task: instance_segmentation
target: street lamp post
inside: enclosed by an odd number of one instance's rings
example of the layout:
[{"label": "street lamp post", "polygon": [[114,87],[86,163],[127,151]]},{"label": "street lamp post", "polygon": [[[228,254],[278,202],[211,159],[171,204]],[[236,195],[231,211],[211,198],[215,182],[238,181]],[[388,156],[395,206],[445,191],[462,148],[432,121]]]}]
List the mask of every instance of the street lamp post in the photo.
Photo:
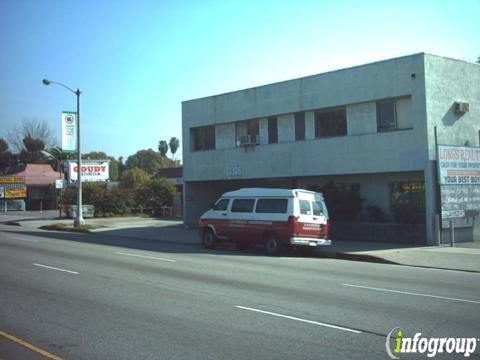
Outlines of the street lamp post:
[{"label": "street lamp post", "polygon": [[77,209],[76,216],[74,220],[74,226],[77,227],[85,224],[85,220],[83,219],[82,196],[81,166],[81,157],[80,134],[80,97],[81,93],[80,89],[74,90],[67,86],[59,82],[43,79],[42,82],[45,85],[56,84],[61,86],[65,88],[76,95],[77,99],[76,125],[77,131],[77,189]]}]

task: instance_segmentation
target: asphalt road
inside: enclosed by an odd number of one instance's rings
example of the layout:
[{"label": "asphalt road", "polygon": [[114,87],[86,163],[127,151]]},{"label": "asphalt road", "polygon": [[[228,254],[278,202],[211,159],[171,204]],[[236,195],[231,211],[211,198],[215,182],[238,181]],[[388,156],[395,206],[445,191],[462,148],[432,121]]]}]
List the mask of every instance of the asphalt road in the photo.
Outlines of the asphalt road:
[{"label": "asphalt road", "polygon": [[[241,252],[230,250],[207,251],[197,246],[129,239],[116,239],[106,234],[66,234],[27,230],[19,227],[0,225],[0,359],[155,359],[388,359],[385,344],[387,335],[394,327],[401,327],[409,337],[420,331],[423,337],[480,337],[480,274],[318,258],[304,258],[295,256],[267,257],[261,251]],[[480,342],[471,358],[480,358]],[[410,357],[402,353],[401,359]]]}]

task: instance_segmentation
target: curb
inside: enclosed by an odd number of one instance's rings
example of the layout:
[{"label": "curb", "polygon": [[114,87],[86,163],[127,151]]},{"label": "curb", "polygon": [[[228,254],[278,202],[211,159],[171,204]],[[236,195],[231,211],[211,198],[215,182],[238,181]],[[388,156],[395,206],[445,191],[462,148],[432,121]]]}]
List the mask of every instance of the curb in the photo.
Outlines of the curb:
[{"label": "curb", "polygon": [[422,265],[404,264],[387,260],[383,258],[371,255],[336,252],[337,253],[331,254],[322,254],[326,257],[333,258],[341,260],[354,261],[364,262],[377,263],[391,265],[397,265],[407,267],[413,267],[417,268],[430,269],[451,271],[455,271],[471,273],[480,273],[480,270],[474,270],[453,268],[449,268],[430,266]]},{"label": "curb", "polygon": [[[381,257],[367,254],[359,254],[344,252],[339,252],[319,251],[318,253],[321,257],[341,260],[365,262],[381,264],[405,266],[418,268],[465,272],[470,273],[480,273],[480,270],[475,270],[452,268],[448,268],[422,265],[404,264],[385,259]],[[112,238],[113,237],[119,237],[127,239],[138,240],[167,243],[182,245],[199,246],[202,242],[180,241],[159,239],[154,239],[145,237],[122,235],[117,234],[113,235],[106,234],[102,231],[98,231],[86,229],[66,228],[58,228],[53,225],[45,225],[38,228],[47,231],[53,231],[69,233],[97,235],[99,236]],[[5,225],[21,226],[20,222],[12,221],[10,222],[4,222]],[[183,229],[182,225],[175,227]]]}]

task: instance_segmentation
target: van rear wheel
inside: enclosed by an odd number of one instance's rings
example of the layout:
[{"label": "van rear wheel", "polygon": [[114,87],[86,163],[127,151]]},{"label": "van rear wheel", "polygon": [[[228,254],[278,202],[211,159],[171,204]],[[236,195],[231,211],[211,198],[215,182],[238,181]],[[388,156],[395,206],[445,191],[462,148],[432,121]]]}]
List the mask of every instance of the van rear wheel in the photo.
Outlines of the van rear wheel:
[{"label": "van rear wheel", "polygon": [[273,256],[278,255],[281,249],[281,244],[277,237],[273,235],[268,235],[264,243],[266,253]]},{"label": "van rear wheel", "polygon": [[214,233],[211,229],[207,229],[204,233],[202,239],[203,246],[208,249],[212,249],[216,247],[218,245],[218,241]]}]

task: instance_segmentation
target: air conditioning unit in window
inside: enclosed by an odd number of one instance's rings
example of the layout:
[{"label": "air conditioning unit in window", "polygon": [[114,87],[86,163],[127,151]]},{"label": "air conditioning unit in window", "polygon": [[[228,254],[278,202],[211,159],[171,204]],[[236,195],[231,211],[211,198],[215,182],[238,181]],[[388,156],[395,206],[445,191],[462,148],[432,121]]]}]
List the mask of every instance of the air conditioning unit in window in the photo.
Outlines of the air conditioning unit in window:
[{"label": "air conditioning unit in window", "polygon": [[239,145],[241,146],[258,145],[259,143],[259,136],[257,135],[242,135],[244,136],[240,136],[240,138]]},{"label": "air conditioning unit in window", "polygon": [[469,103],[461,102],[455,102],[455,113],[460,114],[464,114],[469,111]]}]

